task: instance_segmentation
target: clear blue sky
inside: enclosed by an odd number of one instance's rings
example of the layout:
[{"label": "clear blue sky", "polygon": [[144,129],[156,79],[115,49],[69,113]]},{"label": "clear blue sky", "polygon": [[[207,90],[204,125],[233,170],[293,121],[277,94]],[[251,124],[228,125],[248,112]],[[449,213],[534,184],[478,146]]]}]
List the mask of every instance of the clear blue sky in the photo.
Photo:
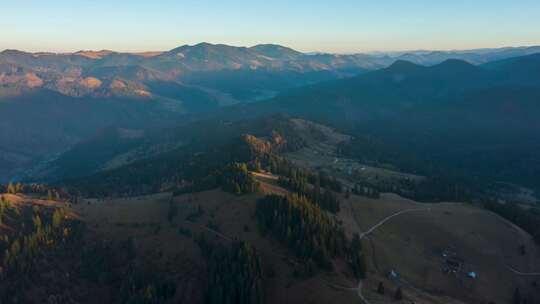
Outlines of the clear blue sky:
[{"label": "clear blue sky", "polygon": [[354,0],[245,0],[198,1],[150,0],[0,0],[0,50],[10,48],[32,51],[71,51],[83,49],[111,49],[121,51],[166,50],[184,44],[194,44],[202,41],[235,45],[252,45],[260,43],[276,43],[286,45],[302,51],[353,52],[380,50],[441,49],[459,49],[540,44],[540,0],[386,0],[382,1]]}]

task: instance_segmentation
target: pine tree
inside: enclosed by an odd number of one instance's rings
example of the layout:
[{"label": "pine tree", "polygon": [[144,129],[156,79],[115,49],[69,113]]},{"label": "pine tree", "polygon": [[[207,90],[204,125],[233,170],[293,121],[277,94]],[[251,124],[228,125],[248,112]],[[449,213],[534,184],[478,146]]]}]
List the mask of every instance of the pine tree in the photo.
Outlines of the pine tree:
[{"label": "pine tree", "polygon": [[516,288],[513,296],[513,303],[516,304],[520,304],[522,303],[522,299],[521,294],[519,288]]},{"label": "pine tree", "polygon": [[366,278],[366,268],[365,259],[362,250],[362,246],[361,241],[357,232],[353,237],[350,245],[349,252],[349,257],[350,265],[353,271],[357,278]]},{"label": "pine tree", "polygon": [[401,287],[398,287],[398,288],[395,293],[394,296],[395,299],[399,301],[403,299],[403,293]]},{"label": "pine tree", "polygon": [[11,182],[8,184],[7,191],[10,194],[16,194],[16,190],[12,182]]},{"label": "pine tree", "polygon": [[42,222],[39,216],[40,215],[36,215],[33,217],[33,221],[34,225],[36,231],[40,231],[42,227]]},{"label": "pine tree", "polygon": [[254,162],[254,170],[257,172],[261,172],[262,170],[260,161],[257,157]]},{"label": "pine tree", "polygon": [[380,293],[378,294],[384,295],[385,293],[385,291],[384,286],[382,282],[380,282],[377,289],[377,293]]},{"label": "pine tree", "polygon": [[63,216],[62,211],[59,210],[61,209],[56,209],[53,214],[52,219],[52,225],[55,229],[59,228],[62,222]]},{"label": "pine tree", "polygon": [[317,174],[315,178],[315,184],[313,197],[313,201],[317,203],[320,199],[321,193],[320,176]]}]

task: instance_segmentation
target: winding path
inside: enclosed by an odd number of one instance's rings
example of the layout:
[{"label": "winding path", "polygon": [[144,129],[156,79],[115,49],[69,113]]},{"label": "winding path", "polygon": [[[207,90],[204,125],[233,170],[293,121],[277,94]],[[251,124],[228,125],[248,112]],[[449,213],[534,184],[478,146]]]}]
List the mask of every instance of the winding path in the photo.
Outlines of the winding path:
[{"label": "winding path", "polygon": [[220,232],[210,228],[204,225],[202,225],[192,221],[184,220],[183,222],[197,227],[201,229],[205,230],[217,236],[218,237],[228,241],[233,241],[233,238],[230,237]]},{"label": "winding path", "polygon": [[[380,227],[393,218],[407,213],[421,211],[431,211],[432,207],[431,205],[430,207],[418,208],[407,209],[399,211],[384,218],[375,224],[370,228],[364,232],[360,233],[359,238],[362,239],[367,237],[373,232]],[[363,282],[362,280],[359,280],[358,285],[356,288],[349,287],[345,287],[332,285],[328,283],[331,286],[343,290],[352,291],[356,291],[358,296],[364,304],[370,304],[370,302],[364,297],[362,292]],[[359,230],[360,226],[354,212],[354,208],[353,208],[351,203],[349,204],[351,215]]]},{"label": "winding path", "polygon": [[362,291],[362,287],[363,283],[362,280],[360,280],[357,287],[348,287],[334,284],[324,280],[322,280],[324,283],[331,287],[339,290],[348,291],[355,291],[361,300],[365,304],[370,304],[370,302],[363,296]]},{"label": "winding path", "polygon": [[540,276],[540,272],[534,272],[526,273],[519,271],[515,269],[510,266],[506,265],[507,268],[512,272],[517,275],[524,276]]},{"label": "winding path", "polygon": [[393,218],[403,214],[412,212],[421,211],[430,211],[432,207],[427,207],[429,208],[420,208],[408,209],[397,212],[383,219],[369,229],[367,231],[363,232],[359,235],[360,239],[362,239],[373,232],[375,230]]}]

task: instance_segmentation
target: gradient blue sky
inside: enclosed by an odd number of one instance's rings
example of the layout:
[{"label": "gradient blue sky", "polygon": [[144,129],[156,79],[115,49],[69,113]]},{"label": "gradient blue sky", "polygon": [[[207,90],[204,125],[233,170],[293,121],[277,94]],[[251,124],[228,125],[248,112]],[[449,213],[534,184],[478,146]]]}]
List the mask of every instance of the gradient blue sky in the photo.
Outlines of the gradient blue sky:
[{"label": "gradient blue sky", "polygon": [[452,0],[393,0],[375,1],[353,0],[274,0],[270,1],[250,0],[195,1],[105,0],[0,0],[0,49],[18,49],[30,51],[53,51],[60,52],[84,49],[111,49],[120,51],[167,50],[180,45],[206,42],[248,46],[260,43],[274,43],[286,45],[302,51],[320,51],[344,53],[380,50],[447,49],[532,45],[540,45],[540,0]]}]

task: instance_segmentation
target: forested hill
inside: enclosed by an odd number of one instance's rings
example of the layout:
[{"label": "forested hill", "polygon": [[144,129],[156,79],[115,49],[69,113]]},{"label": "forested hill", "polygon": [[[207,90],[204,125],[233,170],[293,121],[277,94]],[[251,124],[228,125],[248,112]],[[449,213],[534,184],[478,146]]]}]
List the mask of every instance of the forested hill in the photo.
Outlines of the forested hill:
[{"label": "forested hill", "polygon": [[[122,141],[118,140],[118,131],[113,130],[92,142],[78,145],[53,163],[45,170],[50,180],[88,194],[97,195],[111,195],[120,196],[155,192],[184,186],[196,180],[208,182],[211,187],[216,185],[216,178],[225,167],[232,163],[254,162],[270,154],[296,150],[304,146],[306,136],[325,136],[316,129],[305,131],[299,130],[289,118],[279,115],[257,119],[238,121],[199,121],[168,130],[160,136],[154,133],[148,134],[141,138]],[[109,153],[94,153],[106,149]],[[116,162],[117,166],[106,166]]]},{"label": "forested hill", "polygon": [[346,149],[349,155],[379,163],[389,163],[408,171],[426,174],[437,174],[495,181],[506,181],[540,188],[537,177],[540,172],[538,159],[533,151],[538,151],[540,138],[540,74],[527,72],[533,69],[540,70],[538,54],[497,62],[484,66],[475,66],[459,60],[449,60],[434,66],[427,67],[400,60],[387,68],[351,78],[295,89],[263,103],[231,108],[224,115],[228,117],[242,118],[271,113],[286,113],[339,128],[356,137],[356,143]]}]

